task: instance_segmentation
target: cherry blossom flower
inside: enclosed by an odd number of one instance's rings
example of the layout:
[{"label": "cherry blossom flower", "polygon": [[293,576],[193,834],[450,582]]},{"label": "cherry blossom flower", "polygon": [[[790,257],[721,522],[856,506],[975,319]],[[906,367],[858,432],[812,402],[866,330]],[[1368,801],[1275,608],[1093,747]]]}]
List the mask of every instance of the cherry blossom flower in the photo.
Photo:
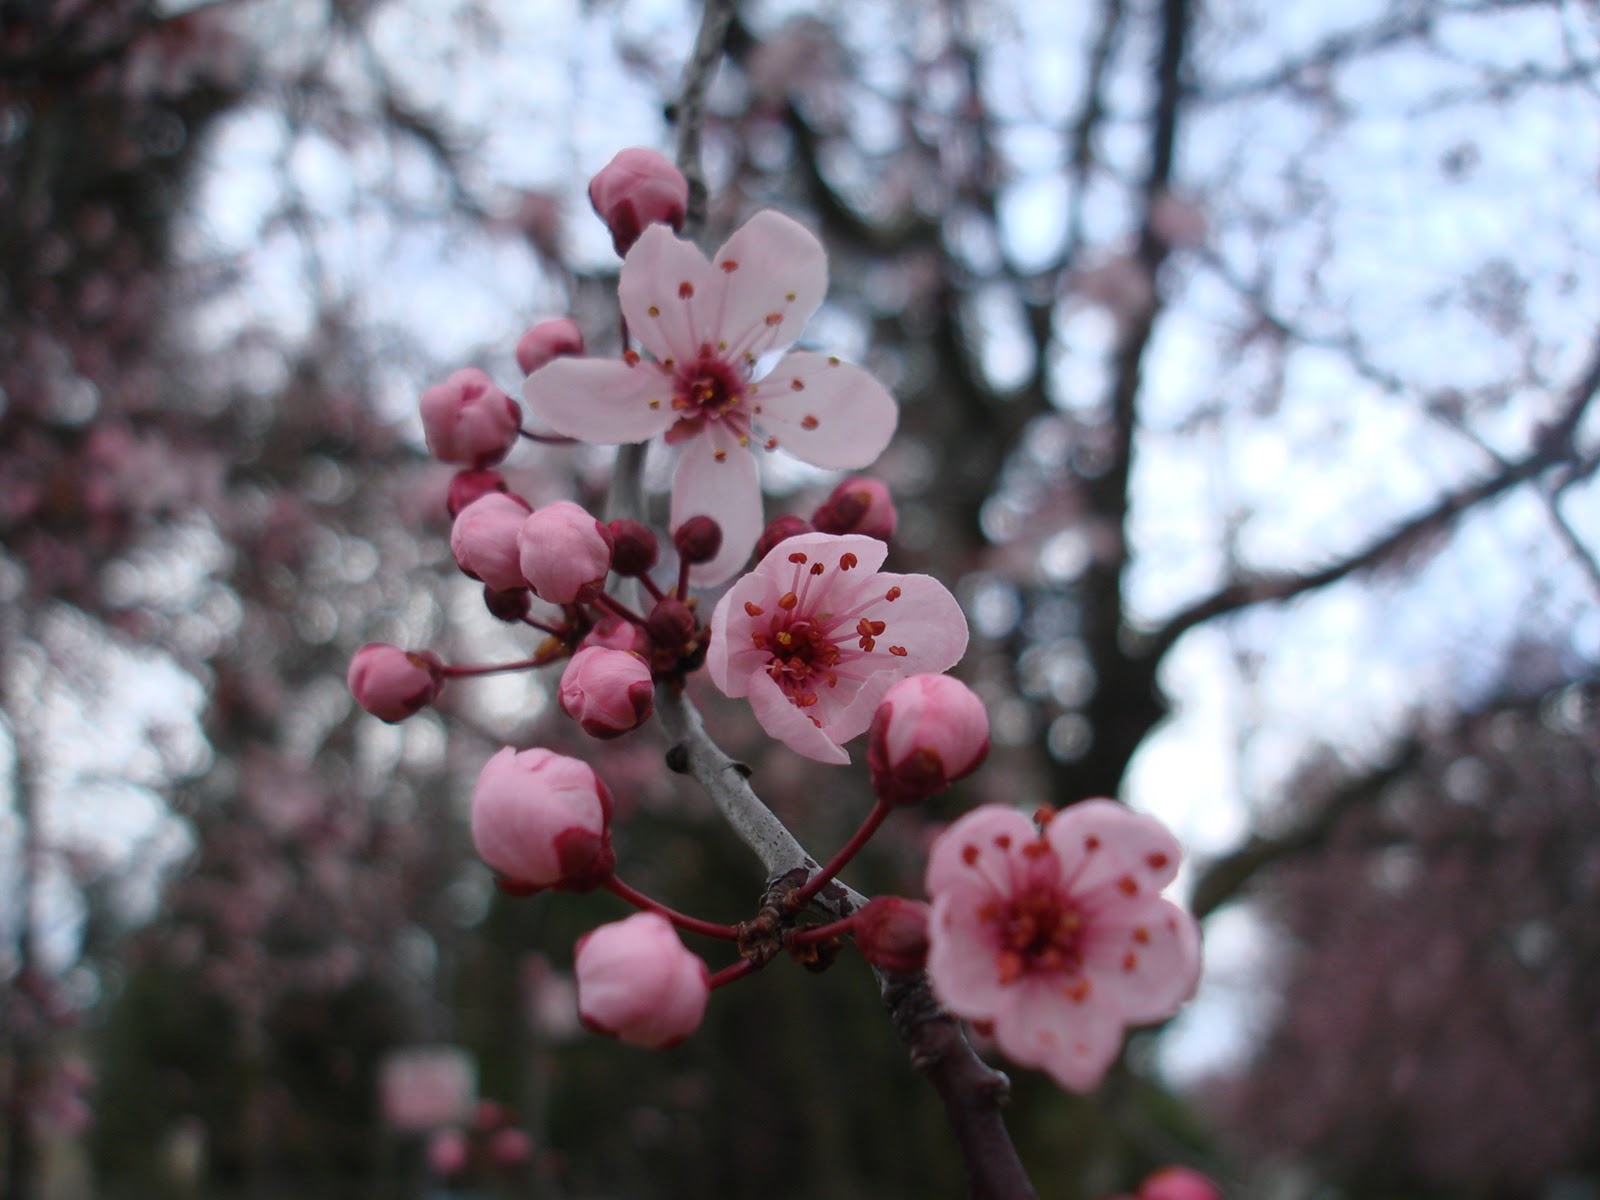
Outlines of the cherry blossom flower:
[{"label": "cherry blossom flower", "polygon": [[709,515],[722,526],[722,552],[691,576],[701,586],[722,582],[744,565],[763,528],[755,449],[782,449],[819,468],[856,469],[874,462],[892,436],[899,412],[891,395],[864,370],[822,353],[790,351],[759,379],[756,373],[772,355],[793,343],[822,300],[827,282],[826,257],[819,241],[800,224],[774,211],[762,211],[732,235],[710,259],[662,225],[647,227],[630,250],[621,269],[618,298],[629,329],[654,361],[630,351],[623,360],[560,357],[529,376],[523,392],[532,410],[559,432],[585,441],[610,444],[643,441],[659,435],[682,448],[673,487],[670,523],[673,530],[694,515]]},{"label": "cherry blossom flower", "polygon": [[1192,995],[1199,977],[1199,929],[1191,916],[1158,894],[1174,878],[1182,850],[1161,824],[1109,800],[1089,800],[1052,815],[1040,830],[1017,810],[991,804],[975,810],[952,825],[932,846],[926,881],[932,905],[928,975],[938,999],[958,1016],[989,1025],[1002,1052],[1021,1064],[1045,1070],[1067,1089],[1084,1092],[1095,1086],[1119,1053],[1124,1027],[1167,1019]]},{"label": "cherry blossom flower", "polygon": [[841,744],[866,731],[883,696],[898,680],[913,674],[944,671],[959,661],[969,639],[966,620],[953,596],[931,576],[879,573],[888,547],[869,536],[810,533],[784,540],[724,595],[713,613],[706,665],[714,681],[729,697],[748,697],[758,721],[769,734],[807,757],[834,764],[851,761]]}]

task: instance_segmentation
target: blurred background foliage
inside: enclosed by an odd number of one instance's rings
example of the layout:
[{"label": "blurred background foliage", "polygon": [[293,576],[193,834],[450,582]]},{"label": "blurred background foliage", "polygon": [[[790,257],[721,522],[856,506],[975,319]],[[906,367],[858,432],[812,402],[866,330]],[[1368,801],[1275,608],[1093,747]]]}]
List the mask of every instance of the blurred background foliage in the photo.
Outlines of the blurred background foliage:
[{"label": "blurred background foliage", "polygon": [[[1595,679],[1600,633],[1595,393],[1600,384],[1600,14],[1582,0],[1400,0],[1282,5],[1251,0],[886,0],[808,5],[750,0],[737,11],[706,121],[711,240],[765,204],[797,214],[830,248],[831,294],[806,339],[867,363],[902,401],[901,433],[875,469],[901,504],[892,568],[930,571],[958,592],[975,634],[962,674],[989,702],[996,748],[985,771],[923,811],[899,814],[851,874],[856,887],[920,894],[920,856],[934,828],[976,802],[1055,803],[1114,793],[1173,822],[1195,855],[1185,879],[1207,921],[1210,968],[1200,1002],[1172,1028],[1141,1035],[1095,1099],[1075,1099],[1020,1071],[1010,1123],[1042,1196],[1090,1200],[1175,1160],[1204,1168],[1233,1196],[1581,1200],[1600,1196],[1600,944]],[[0,793],[0,1084],[6,1197],[957,1196],[959,1172],[935,1103],[884,1022],[871,977],[850,955],[817,979],[782,965],[717,996],[701,1033],[657,1056],[580,1034],[567,975],[573,938],[618,911],[610,897],[501,899],[465,839],[464,796],[495,746],[540,744],[592,758],[620,800],[619,850],[628,878],[679,907],[729,922],[749,914],[763,883],[747,854],[663,762],[656,730],[597,748],[558,714],[542,675],[452,685],[438,709],[391,729],[354,711],[342,679],[352,649],[379,638],[477,662],[519,651],[448,557],[444,467],[426,460],[413,407],[423,386],[474,362],[515,393],[514,339],[533,318],[572,312],[599,353],[615,351],[615,258],[582,196],[589,175],[625,144],[664,145],[698,9],[670,0],[0,0]],[[814,852],[838,844],[871,803],[861,771],[820,769],[760,740],[745,710],[704,695],[710,726]],[[506,470],[530,501],[604,496],[609,451],[524,445]],[[810,511],[834,479],[775,457],[763,465],[770,513]],[[406,1085],[395,1054],[431,1045],[444,1073]],[[665,468],[646,475],[656,516],[665,515]]]}]

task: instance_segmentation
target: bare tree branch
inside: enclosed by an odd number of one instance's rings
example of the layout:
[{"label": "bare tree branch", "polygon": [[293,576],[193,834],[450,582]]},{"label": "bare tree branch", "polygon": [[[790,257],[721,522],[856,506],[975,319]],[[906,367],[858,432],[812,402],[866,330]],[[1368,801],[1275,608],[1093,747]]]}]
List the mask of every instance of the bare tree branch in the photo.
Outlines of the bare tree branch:
[{"label": "bare tree branch", "polygon": [[1578,469],[1582,461],[1572,440],[1578,425],[1600,388],[1600,345],[1597,341],[1591,362],[1570,390],[1562,413],[1539,432],[1532,449],[1520,458],[1509,460],[1492,474],[1444,494],[1426,508],[1412,515],[1352,554],[1316,570],[1270,574],[1232,582],[1177,612],[1149,637],[1143,656],[1158,661],[1185,633],[1206,622],[1262,603],[1279,602],[1319,589],[1382,564],[1432,534],[1440,532],[1466,512],[1529,481],[1540,479],[1560,466]]}]

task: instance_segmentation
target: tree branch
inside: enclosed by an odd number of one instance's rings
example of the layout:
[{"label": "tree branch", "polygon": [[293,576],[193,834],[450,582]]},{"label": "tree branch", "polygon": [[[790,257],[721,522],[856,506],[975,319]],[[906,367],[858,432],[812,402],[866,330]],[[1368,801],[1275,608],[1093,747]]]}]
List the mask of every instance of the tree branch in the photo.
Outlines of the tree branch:
[{"label": "tree branch", "polygon": [[695,233],[704,225],[707,205],[707,188],[701,156],[701,136],[704,124],[704,101],[709,82],[724,53],[729,28],[735,14],[737,0],[703,0],[701,22],[691,55],[686,65],[678,98],[668,109],[669,118],[676,127],[676,163],[689,185],[685,232]]},{"label": "tree branch", "polygon": [[1538,433],[1533,448],[1520,458],[1507,461],[1492,474],[1440,496],[1433,504],[1403,521],[1352,554],[1315,571],[1274,573],[1232,582],[1171,616],[1148,640],[1143,656],[1157,661],[1188,631],[1210,620],[1262,603],[1279,602],[1319,589],[1379,565],[1445,527],[1469,510],[1561,466],[1577,467],[1582,462],[1572,441],[1578,425],[1600,388],[1600,345],[1597,341],[1591,362],[1570,390],[1562,413]]}]

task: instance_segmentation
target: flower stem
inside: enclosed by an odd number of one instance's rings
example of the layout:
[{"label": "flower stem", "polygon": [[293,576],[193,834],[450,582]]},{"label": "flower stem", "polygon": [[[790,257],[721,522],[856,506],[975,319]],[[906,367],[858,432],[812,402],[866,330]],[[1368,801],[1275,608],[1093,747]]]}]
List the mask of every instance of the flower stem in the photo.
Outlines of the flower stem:
[{"label": "flower stem", "polygon": [[593,600],[594,604],[635,625],[641,627],[645,626],[645,619],[603,591],[596,594]]},{"label": "flower stem", "polygon": [[856,915],[844,919],[815,926],[790,930],[784,939],[787,946],[800,947],[816,944],[850,934],[855,929]]},{"label": "flower stem", "polygon": [[651,912],[664,917],[677,927],[686,931],[724,940],[737,941],[740,935],[736,928],[702,920],[678,912],[660,903],[640,892],[614,875],[607,880],[605,887],[614,894],[643,911]]},{"label": "flower stem", "polygon": [[575,444],[577,439],[566,435],[538,433],[527,429],[519,429],[519,435],[528,440],[539,443],[555,445],[562,445]]},{"label": "flower stem", "polygon": [[534,668],[542,665],[542,661],[536,658],[501,664],[475,665],[445,665],[441,673],[448,678],[460,678]]},{"label": "flower stem", "polygon": [[857,830],[828,863],[790,895],[788,902],[795,910],[808,902],[848,864],[877,830],[892,810],[890,805],[880,799]]},{"label": "flower stem", "polygon": [[740,959],[740,960],[710,975],[709,987],[714,990],[752,973],[757,969],[756,963],[750,959]]}]

